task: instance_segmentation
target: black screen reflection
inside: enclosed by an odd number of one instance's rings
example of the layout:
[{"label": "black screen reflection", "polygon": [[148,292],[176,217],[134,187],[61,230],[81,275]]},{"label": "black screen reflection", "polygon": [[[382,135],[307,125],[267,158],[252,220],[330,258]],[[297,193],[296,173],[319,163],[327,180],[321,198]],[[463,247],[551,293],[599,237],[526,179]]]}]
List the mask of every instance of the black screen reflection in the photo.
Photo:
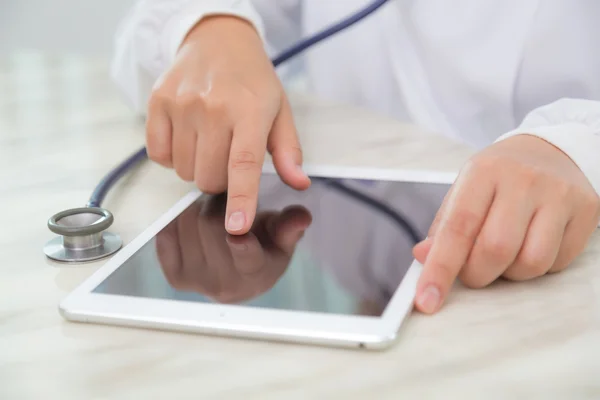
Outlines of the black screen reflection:
[{"label": "black screen reflection", "polygon": [[250,233],[243,236],[231,236],[224,230],[225,196],[203,196],[190,206],[98,287],[95,291],[101,293],[201,302],[240,304],[257,307],[342,314],[381,315],[412,262],[412,248],[416,235],[424,236],[449,186],[433,184],[316,179],[306,192],[298,192],[286,186],[275,175],[265,175],[262,180],[257,216]]},{"label": "black screen reflection", "polygon": [[311,216],[308,210],[299,206],[292,206],[280,211],[259,211],[250,232],[243,236],[230,236],[224,229],[225,195],[214,197],[205,196],[195,203],[156,236],[156,250],[158,259],[164,275],[171,286],[177,290],[201,293],[219,303],[240,303],[256,297],[272,288],[285,271],[289,264],[298,242],[311,222]]}]

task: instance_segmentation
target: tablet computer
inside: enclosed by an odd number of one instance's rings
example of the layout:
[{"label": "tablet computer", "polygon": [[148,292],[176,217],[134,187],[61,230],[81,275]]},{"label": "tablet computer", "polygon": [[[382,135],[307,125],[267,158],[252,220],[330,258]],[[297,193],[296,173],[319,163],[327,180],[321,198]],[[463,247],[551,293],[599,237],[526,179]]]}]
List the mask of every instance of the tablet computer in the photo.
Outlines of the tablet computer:
[{"label": "tablet computer", "polygon": [[59,308],[66,320],[248,338],[368,348],[383,348],[393,343],[404,320],[411,311],[417,282],[422,266],[412,258],[412,246],[425,237],[445,194],[457,175],[436,172],[322,167],[305,168],[312,179],[312,186],[306,191],[296,191],[284,184],[271,168],[265,167],[261,181],[256,221],[248,235],[230,236],[224,229],[225,196],[210,196],[194,191],[185,196],[146,230],[124,248],[62,301]]}]

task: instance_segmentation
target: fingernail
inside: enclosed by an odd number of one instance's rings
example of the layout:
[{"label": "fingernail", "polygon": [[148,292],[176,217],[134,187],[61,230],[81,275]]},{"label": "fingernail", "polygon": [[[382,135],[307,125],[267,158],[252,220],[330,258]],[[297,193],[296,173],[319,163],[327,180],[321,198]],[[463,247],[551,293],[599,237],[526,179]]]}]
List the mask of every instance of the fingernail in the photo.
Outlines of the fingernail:
[{"label": "fingernail", "polygon": [[431,285],[427,287],[420,295],[418,300],[418,304],[422,311],[426,313],[431,313],[435,312],[439,305],[441,296],[439,291],[435,286]]},{"label": "fingernail", "polygon": [[243,229],[245,222],[245,217],[243,213],[243,212],[238,211],[233,213],[232,213],[229,218],[227,224],[227,230],[233,232],[238,231]]}]

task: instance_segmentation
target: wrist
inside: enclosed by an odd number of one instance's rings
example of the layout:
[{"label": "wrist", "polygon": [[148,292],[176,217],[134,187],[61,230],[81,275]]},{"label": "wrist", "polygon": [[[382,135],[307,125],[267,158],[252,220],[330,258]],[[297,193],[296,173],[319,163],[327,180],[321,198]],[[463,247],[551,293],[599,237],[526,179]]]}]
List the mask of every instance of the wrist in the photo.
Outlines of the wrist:
[{"label": "wrist", "polygon": [[182,42],[181,47],[199,40],[203,40],[207,37],[213,36],[221,39],[234,38],[232,39],[254,40],[261,41],[259,33],[252,23],[241,17],[230,15],[211,15],[203,18],[189,30]]},{"label": "wrist", "polygon": [[[263,46],[264,29],[261,17],[255,9],[251,0],[204,0],[200,1],[187,1],[184,7],[173,5],[173,12],[164,23],[158,37],[159,43],[152,45],[160,52],[155,56],[160,58],[163,66],[170,66],[178,56],[185,39],[186,44],[203,36],[203,32],[218,29],[220,34],[210,36],[203,40],[203,47],[215,42],[218,47],[222,37],[229,35],[218,26],[230,27],[235,33],[244,30],[244,35],[251,38],[258,33],[259,39],[256,40]],[[247,39],[242,43],[249,43]],[[240,40],[239,36],[236,40]]]}]

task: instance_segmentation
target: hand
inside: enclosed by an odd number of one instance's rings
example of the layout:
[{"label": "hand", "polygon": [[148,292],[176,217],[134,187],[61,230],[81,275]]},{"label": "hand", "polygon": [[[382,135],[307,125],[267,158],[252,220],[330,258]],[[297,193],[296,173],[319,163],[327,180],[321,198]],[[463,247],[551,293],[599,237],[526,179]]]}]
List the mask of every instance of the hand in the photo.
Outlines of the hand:
[{"label": "hand", "polygon": [[446,298],[456,277],[469,287],[480,288],[488,285],[500,277],[517,281],[527,280],[565,269],[584,249],[600,218],[600,199],[583,173],[567,155],[547,142],[530,135],[519,135],[494,144],[477,155],[464,167],[444,200],[431,228],[427,239],[414,247],[414,256],[425,266],[417,288],[416,307],[424,313],[433,313],[439,309]]},{"label": "hand", "polygon": [[219,195],[208,201],[198,201],[158,234],[156,244],[158,257],[165,276],[170,285],[178,290],[198,292],[221,303],[236,303],[256,297],[272,287],[287,268],[296,245],[311,222],[311,216],[303,207],[292,207],[279,212],[263,212],[258,214],[251,231],[244,236],[230,236],[223,227],[224,202]]},{"label": "hand", "polygon": [[284,182],[299,191],[308,188],[311,180],[301,171],[302,155],[289,103],[281,84],[257,34],[251,25],[235,17],[218,16],[205,19],[190,31],[181,48],[174,64],[157,82],[149,102],[146,136],[148,154],[150,158],[166,167],[173,168],[182,179],[194,182],[202,192],[213,194],[228,192],[226,226],[229,233],[239,235],[247,233],[252,225],[256,211],[258,190],[266,149],[271,153],[276,170]]}]

